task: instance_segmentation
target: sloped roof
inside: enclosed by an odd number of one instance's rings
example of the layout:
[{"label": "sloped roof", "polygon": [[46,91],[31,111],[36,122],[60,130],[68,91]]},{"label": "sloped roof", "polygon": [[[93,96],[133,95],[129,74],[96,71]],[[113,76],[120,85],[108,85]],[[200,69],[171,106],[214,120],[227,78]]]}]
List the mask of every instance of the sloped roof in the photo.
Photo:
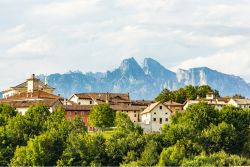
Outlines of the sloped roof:
[{"label": "sloped roof", "polygon": [[161,103],[160,101],[158,102],[156,102],[148,106],[141,114],[149,113],[150,112]]},{"label": "sloped roof", "polygon": [[144,109],[140,106],[136,106],[122,105],[111,105],[111,108],[116,111],[141,111]]},{"label": "sloped roof", "polygon": [[242,105],[250,105],[250,99],[233,99],[237,104]]},{"label": "sloped roof", "polygon": [[106,102],[108,96],[108,100],[111,101],[123,101],[121,100],[128,101],[129,99],[129,94],[121,93],[76,93],[78,94],[74,94],[81,99],[92,99],[98,103],[98,102],[102,103],[100,102]]},{"label": "sloped roof", "polygon": [[33,98],[42,99],[53,99],[62,98],[53,94],[48,93],[40,90],[37,90],[32,93],[24,92],[23,92],[19,94],[16,94],[7,98],[8,99],[31,99],[29,98],[35,99]]},{"label": "sloped roof", "polygon": [[42,105],[48,107],[52,107],[55,103],[60,102],[59,99],[54,99],[38,100],[14,100],[2,99],[1,101],[0,99],[0,103],[7,103],[14,107],[19,108],[28,107],[36,105]]},{"label": "sloped roof", "polygon": [[163,103],[165,104],[163,105],[170,106],[183,106],[183,104],[172,101],[168,101]]}]

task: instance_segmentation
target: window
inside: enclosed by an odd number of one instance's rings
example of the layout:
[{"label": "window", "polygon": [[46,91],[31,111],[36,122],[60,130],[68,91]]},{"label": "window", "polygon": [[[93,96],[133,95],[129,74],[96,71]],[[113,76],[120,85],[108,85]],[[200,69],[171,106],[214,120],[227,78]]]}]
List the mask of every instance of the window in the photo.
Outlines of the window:
[{"label": "window", "polygon": [[162,106],[158,107],[161,109],[162,109]]},{"label": "window", "polygon": [[136,111],[133,112],[136,113]]},{"label": "window", "polygon": [[137,117],[136,113],[135,115],[134,113],[134,117]]},{"label": "window", "polygon": [[81,114],[81,116],[84,116],[84,111],[82,111]]},{"label": "window", "polygon": [[153,118],[153,121],[156,122],[156,118]]},{"label": "window", "polygon": [[156,114],[156,112],[153,113]]},{"label": "window", "polygon": [[78,114],[78,112],[75,112],[74,114],[75,118]]},{"label": "window", "polygon": [[127,112],[128,114],[128,111]]},{"label": "window", "polygon": [[168,120],[168,118],[165,118],[166,123]]},{"label": "window", "polygon": [[162,124],[162,118],[160,118],[159,121],[160,124]]},{"label": "window", "polygon": [[90,104],[92,104],[92,101],[90,101]]},{"label": "window", "polygon": [[72,116],[71,115],[71,112],[69,110],[67,113],[68,117]]},{"label": "window", "polygon": [[166,112],[165,114],[167,115],[169,113]]}]

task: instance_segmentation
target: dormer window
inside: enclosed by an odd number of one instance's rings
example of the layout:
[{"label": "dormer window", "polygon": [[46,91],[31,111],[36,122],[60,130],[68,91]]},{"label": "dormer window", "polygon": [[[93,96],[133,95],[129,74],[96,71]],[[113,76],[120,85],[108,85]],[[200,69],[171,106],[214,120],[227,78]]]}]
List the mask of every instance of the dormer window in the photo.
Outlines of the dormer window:
[{"label": "dormer window", "polygon": [[162,109],[162,106],[160,106],[159,109]]}]

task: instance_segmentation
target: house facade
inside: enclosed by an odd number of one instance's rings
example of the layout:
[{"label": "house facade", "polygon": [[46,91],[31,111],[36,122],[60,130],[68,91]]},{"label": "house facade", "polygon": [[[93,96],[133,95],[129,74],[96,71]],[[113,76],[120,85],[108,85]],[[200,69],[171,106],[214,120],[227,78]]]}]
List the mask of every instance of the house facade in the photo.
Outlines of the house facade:
[{"label": "house facade", "polygon": [[228,103],[230,105],[241,108],[250,108],[250,99],[234,99],[232,97]]},{"label": "house facade", "polygon": [[54,88],[51,87],[36,78],[34,74],[32,74],[32,76],[25,81],[27,82],[24,82],[16,86],[11,88],[4,91],[3,92],[3,97],[5,98],[0,99],[1,104],[2,103],[7,103],[16,108],[16,110],[22,114],[25,114],[29,107],[35,105],[41,105],[45,106],[49,108],[50,112],[54,111],[57,107],[59,105],[61,105],[62,98],[53,94]]},{"label": "house facade", "polygon": [[171,114],[172,116],[172,111],[166,106],[160,102],[156,102],[147,107],[140,115],[141,115],[141,123],[140,123],[144,130],[150,132],[161,132],[162,127],[164,124],[168,124],[170,122]]}]

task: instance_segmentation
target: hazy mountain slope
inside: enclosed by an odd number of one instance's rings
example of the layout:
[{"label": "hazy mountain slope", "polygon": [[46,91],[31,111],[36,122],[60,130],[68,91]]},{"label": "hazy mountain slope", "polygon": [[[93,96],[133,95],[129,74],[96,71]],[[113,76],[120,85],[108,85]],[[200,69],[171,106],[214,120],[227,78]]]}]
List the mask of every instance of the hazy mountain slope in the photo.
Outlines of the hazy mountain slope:
[{"label": "hazy mountain slope", "polygon": [[[52,74],[48,76],[50,85],[56,88],[56,93],[66,97],[68,97],[74,93],[81,92],[121,92],[125,93],[129,92],[133,99],[153,99],[165,87],[172,90],[191,84],[194,85],[202,85],[207,84],[220,91],[221,95],[232,95],[236,93],[249,97],[250,93],[250,85],[241,78],[236,76],[225,74],[205,67],[197,68],[193,68],[186,70],[180,69],[175,73],[167,69],[158,62],[150,58],[145,58],[141,67],[133,57],[122,61],[119,67],[112,71],[108,71],[105,73],[92,73],[90,72],[85,74],[80,72],[71,72],[64,74]],[[38,76],[44,81],[44,75]]]}]

